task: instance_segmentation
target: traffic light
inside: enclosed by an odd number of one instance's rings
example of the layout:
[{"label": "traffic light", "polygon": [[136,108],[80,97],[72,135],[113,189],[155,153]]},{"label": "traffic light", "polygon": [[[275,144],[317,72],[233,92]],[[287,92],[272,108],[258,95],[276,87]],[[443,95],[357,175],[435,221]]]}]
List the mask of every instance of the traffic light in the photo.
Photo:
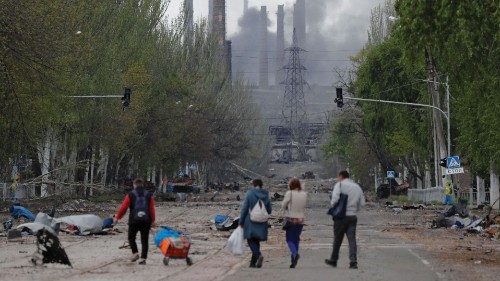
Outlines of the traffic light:
[{"label": "traffic light", "polygon": [[343,99],[343,89],[341,88],[336,88],[336,97],[335,102],[337,103],[337,107],[339,108],[342,108],[344,104]]},{"label": "traffic light", "polygon": [[132,92],[130,88],[125,88],[124,90],[124,94],[122,98],[121,97],[123,108],[125,108],[129,106],[131,101],[131,94]]},{"label": "traffic light", "polygon": [[439,165],[443,167],[447,168],[447,158],[442,158],[441,160],[440,158],[440,163]]}]

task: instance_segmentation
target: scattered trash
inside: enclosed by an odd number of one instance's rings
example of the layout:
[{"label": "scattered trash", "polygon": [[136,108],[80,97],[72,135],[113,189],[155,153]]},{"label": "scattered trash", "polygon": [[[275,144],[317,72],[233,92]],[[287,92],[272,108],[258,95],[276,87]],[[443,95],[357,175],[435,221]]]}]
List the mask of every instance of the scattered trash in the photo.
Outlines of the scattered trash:
[{"label": "scattered trash", "polygon": [[281,201],[283,200],[285,196],[280,194],[276,192],[276,194],[275,192],[272,198],[273,201]]},{"label": "scattered trash", "polygon": [[86,214],[84,215],[79,215],[69,216],[53,219],[57,223],[62,223],[76,227],[78,231],[74,233],[80,235],[84,235],[97,234],[102,233],[103,225],[103,220],[99,216],[90,214]]},{"label": "scattered trash", "polygon": [[41,261],[42,264],[50,263],[58,263],[67,265],[72,267],[71,263],[65,251],[61,246],[60,242],[56,235],[52,233],[46,229],[40,229],[36,234],[37,239],[36,242],[37,246],[37,250],[33,256],[31,260],[34,265],[39,265]]},{"label": "scattered trash", "polygon": [[42,229],[45,229],[50,232],[54,235],[58,235],[57,234],[59,230],[59,223],[55,222],[53,218],[49,216],[45,213],[38,213],[33,223],[27,223],[19,225],[16,228],[19,230],[23,231],[27,230],[30,234],[34,235]]},{"label": "scattered trash", "polygon": [[475,261],[474,264],[478,265],[482,263],[482,261],[478,260],[479,261]]},{"label": "scattered trash", "polygon": [[402,208],[396,207],[391,209],[396,213],[400,213],[404,210]]},{"label": "scattered trash", "polygon": [[237,218],[233,218],[228,215],[217,214],[212,220],[212,222],[216,230],[221,231],[227,231],[238,228],[239,223],[239,217]]},{"label": "scattered trash", "polygon": [[309,171],[305,172],[304,175],[303,173],[301,177],[303,178],[301,179],[314,179],[316,178],[315,174],[311,171]]},{"label": "scattered trash", "polygon": [[9,211],[11,215],[14,219],[24,218],[29,221],[33,222],[35,219],[35,217],[31,211],[30,211],[26,208],[18,204],[13,204],[9,209]]},{"label": "scattered trash", "polygon": [[22,238],[22,235],[20,230],[14,229],[12,229],[7,232],[7,239],[13,239]]},{"label": "scattered trash", "polygon": [[13,221],[10,219],[2,223],[3,227],[5,232],[9,231],[12,227],[13,225]]}]

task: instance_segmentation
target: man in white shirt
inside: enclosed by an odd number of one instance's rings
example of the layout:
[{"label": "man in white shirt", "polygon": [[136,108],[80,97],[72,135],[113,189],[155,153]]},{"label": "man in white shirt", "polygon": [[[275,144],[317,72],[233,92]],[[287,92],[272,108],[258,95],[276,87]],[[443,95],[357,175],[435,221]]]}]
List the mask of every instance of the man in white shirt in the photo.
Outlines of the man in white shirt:
[{"label": "man in white shirt", "polygon": [[349,243],[349,250],[350,268],[354,269],[358,269],[357,256],[356,234],[357,218],[357,214],[365,203],[363,192],[359,185],[350,179],[348,171],[341,171],[339,174],[338,181],[335,185],[332,193],[331,206],[333,206],[338,202],[341,193],[348,196],[347,202],[346,215],[345,219],[334,220],[334,237],[333,250],[330,259],[326,259],[325,263],[336,268],[339,255],[339,251],[345,234],[346,235]]}]

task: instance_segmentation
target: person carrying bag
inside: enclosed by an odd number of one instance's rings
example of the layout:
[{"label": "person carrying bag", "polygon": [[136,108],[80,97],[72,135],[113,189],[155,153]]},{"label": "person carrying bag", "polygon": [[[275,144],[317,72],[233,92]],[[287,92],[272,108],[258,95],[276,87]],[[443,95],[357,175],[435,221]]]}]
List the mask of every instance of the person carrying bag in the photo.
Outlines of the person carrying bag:
[{"label": "person carrying bag", "polygon": [[267,241],[268,235],[268,220],[272,210],[271,202],[270,200],[268,191],[263,188],[263,181],[259,179],[255,179],[252,181],[253,187],[246,193],[240,214],[240,225],[243,229],[243,233],[244,239],[246,239],[252,252],[252,257],[250,263],[250,268],[258,268],[262,267],[263,261],[263,257],[260,250],[260,241]]},{"label": "person carrying bag", "polygon": [[338,182],[334,187],[332,194],[331,203],[332,208],[329,210],[328,214],[332,215],[334,222],[334,240],[332,253],[330,259],[326,259],[325,263],[336,268],[340,249],[344,236],[346,235],[349,243],[349,249],[350,269],[358,269],[357,255],[356,234],[357,218],[357,214],[365,203],[363,192],[359,185],[349,179],[349,173],[346,171],[341,171],[338,178]]},{"label": "person carrying bag", "polygon": [[294,178],[289,181],[289,190],[285,195],[282,205],[282,209],[286,211],[285,221],[283,227],[286,232],[286,241],[291,254],[291,263],[290,268],[295,268],[300,257],[299,252],[300,237],[304,226],[305,210],[307,199],[307,193],[302,190],[300,179]]}]

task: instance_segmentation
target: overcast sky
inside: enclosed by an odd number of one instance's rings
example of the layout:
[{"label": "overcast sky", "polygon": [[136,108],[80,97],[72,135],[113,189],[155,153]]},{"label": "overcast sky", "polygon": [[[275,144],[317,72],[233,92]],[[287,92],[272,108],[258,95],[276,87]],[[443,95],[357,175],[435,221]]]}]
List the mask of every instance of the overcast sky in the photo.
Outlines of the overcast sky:
[{"label": "overcast sky", "polygon": [[[349,67],[348,58],[359,51],[367,40],[367,31],[369,24],[370,10],[379,4],[383,3],[383,0],[306,0],[307,34],[308,45],[304,47],[310,52],[307,53],[310,82],[331,85],[333,77],[332,69],[345,69]],[[248,46],[251,42],[244,42],[245,38],[254,37],[258,34],[249,34],[253,29],[258,30],[252,26],[250,30],[243,28],[238,24],[238,20],[243,16],[243,0],[226,0],[227,10],[227,38],[233,41],[236,56],[240,55],[238,49],[243,44]],[[291,32],[292,12],[294,0],[249,0],[249,7],[260,10],[260,5],[266,5],[270,24],[269,28],[271,41],[276,31],[276,12],[278,4],[285,4],[285,35],[287,43],[291,41]],[[194,20],[208,16],[208,0],[194,0]],[[257,69],[257,61],[242,61],[245,70],[238,70],[238,61],[233,62],[236,71],[248,71],[248,80],[255,80],[251,77]],[[167,13],[170,17],[178,14],[184,0],[171,0]],[[250,18],[251,14],[256,15],[256,11],[247,15],[245,25],[258,19]],[[270,41],[270,50],[272,50],[274,42]],[[245,55],[255,56],[246,50]],[[249,63],[255,66],[249,68]],[[254,22],[256,27],[258,23]]]}]

